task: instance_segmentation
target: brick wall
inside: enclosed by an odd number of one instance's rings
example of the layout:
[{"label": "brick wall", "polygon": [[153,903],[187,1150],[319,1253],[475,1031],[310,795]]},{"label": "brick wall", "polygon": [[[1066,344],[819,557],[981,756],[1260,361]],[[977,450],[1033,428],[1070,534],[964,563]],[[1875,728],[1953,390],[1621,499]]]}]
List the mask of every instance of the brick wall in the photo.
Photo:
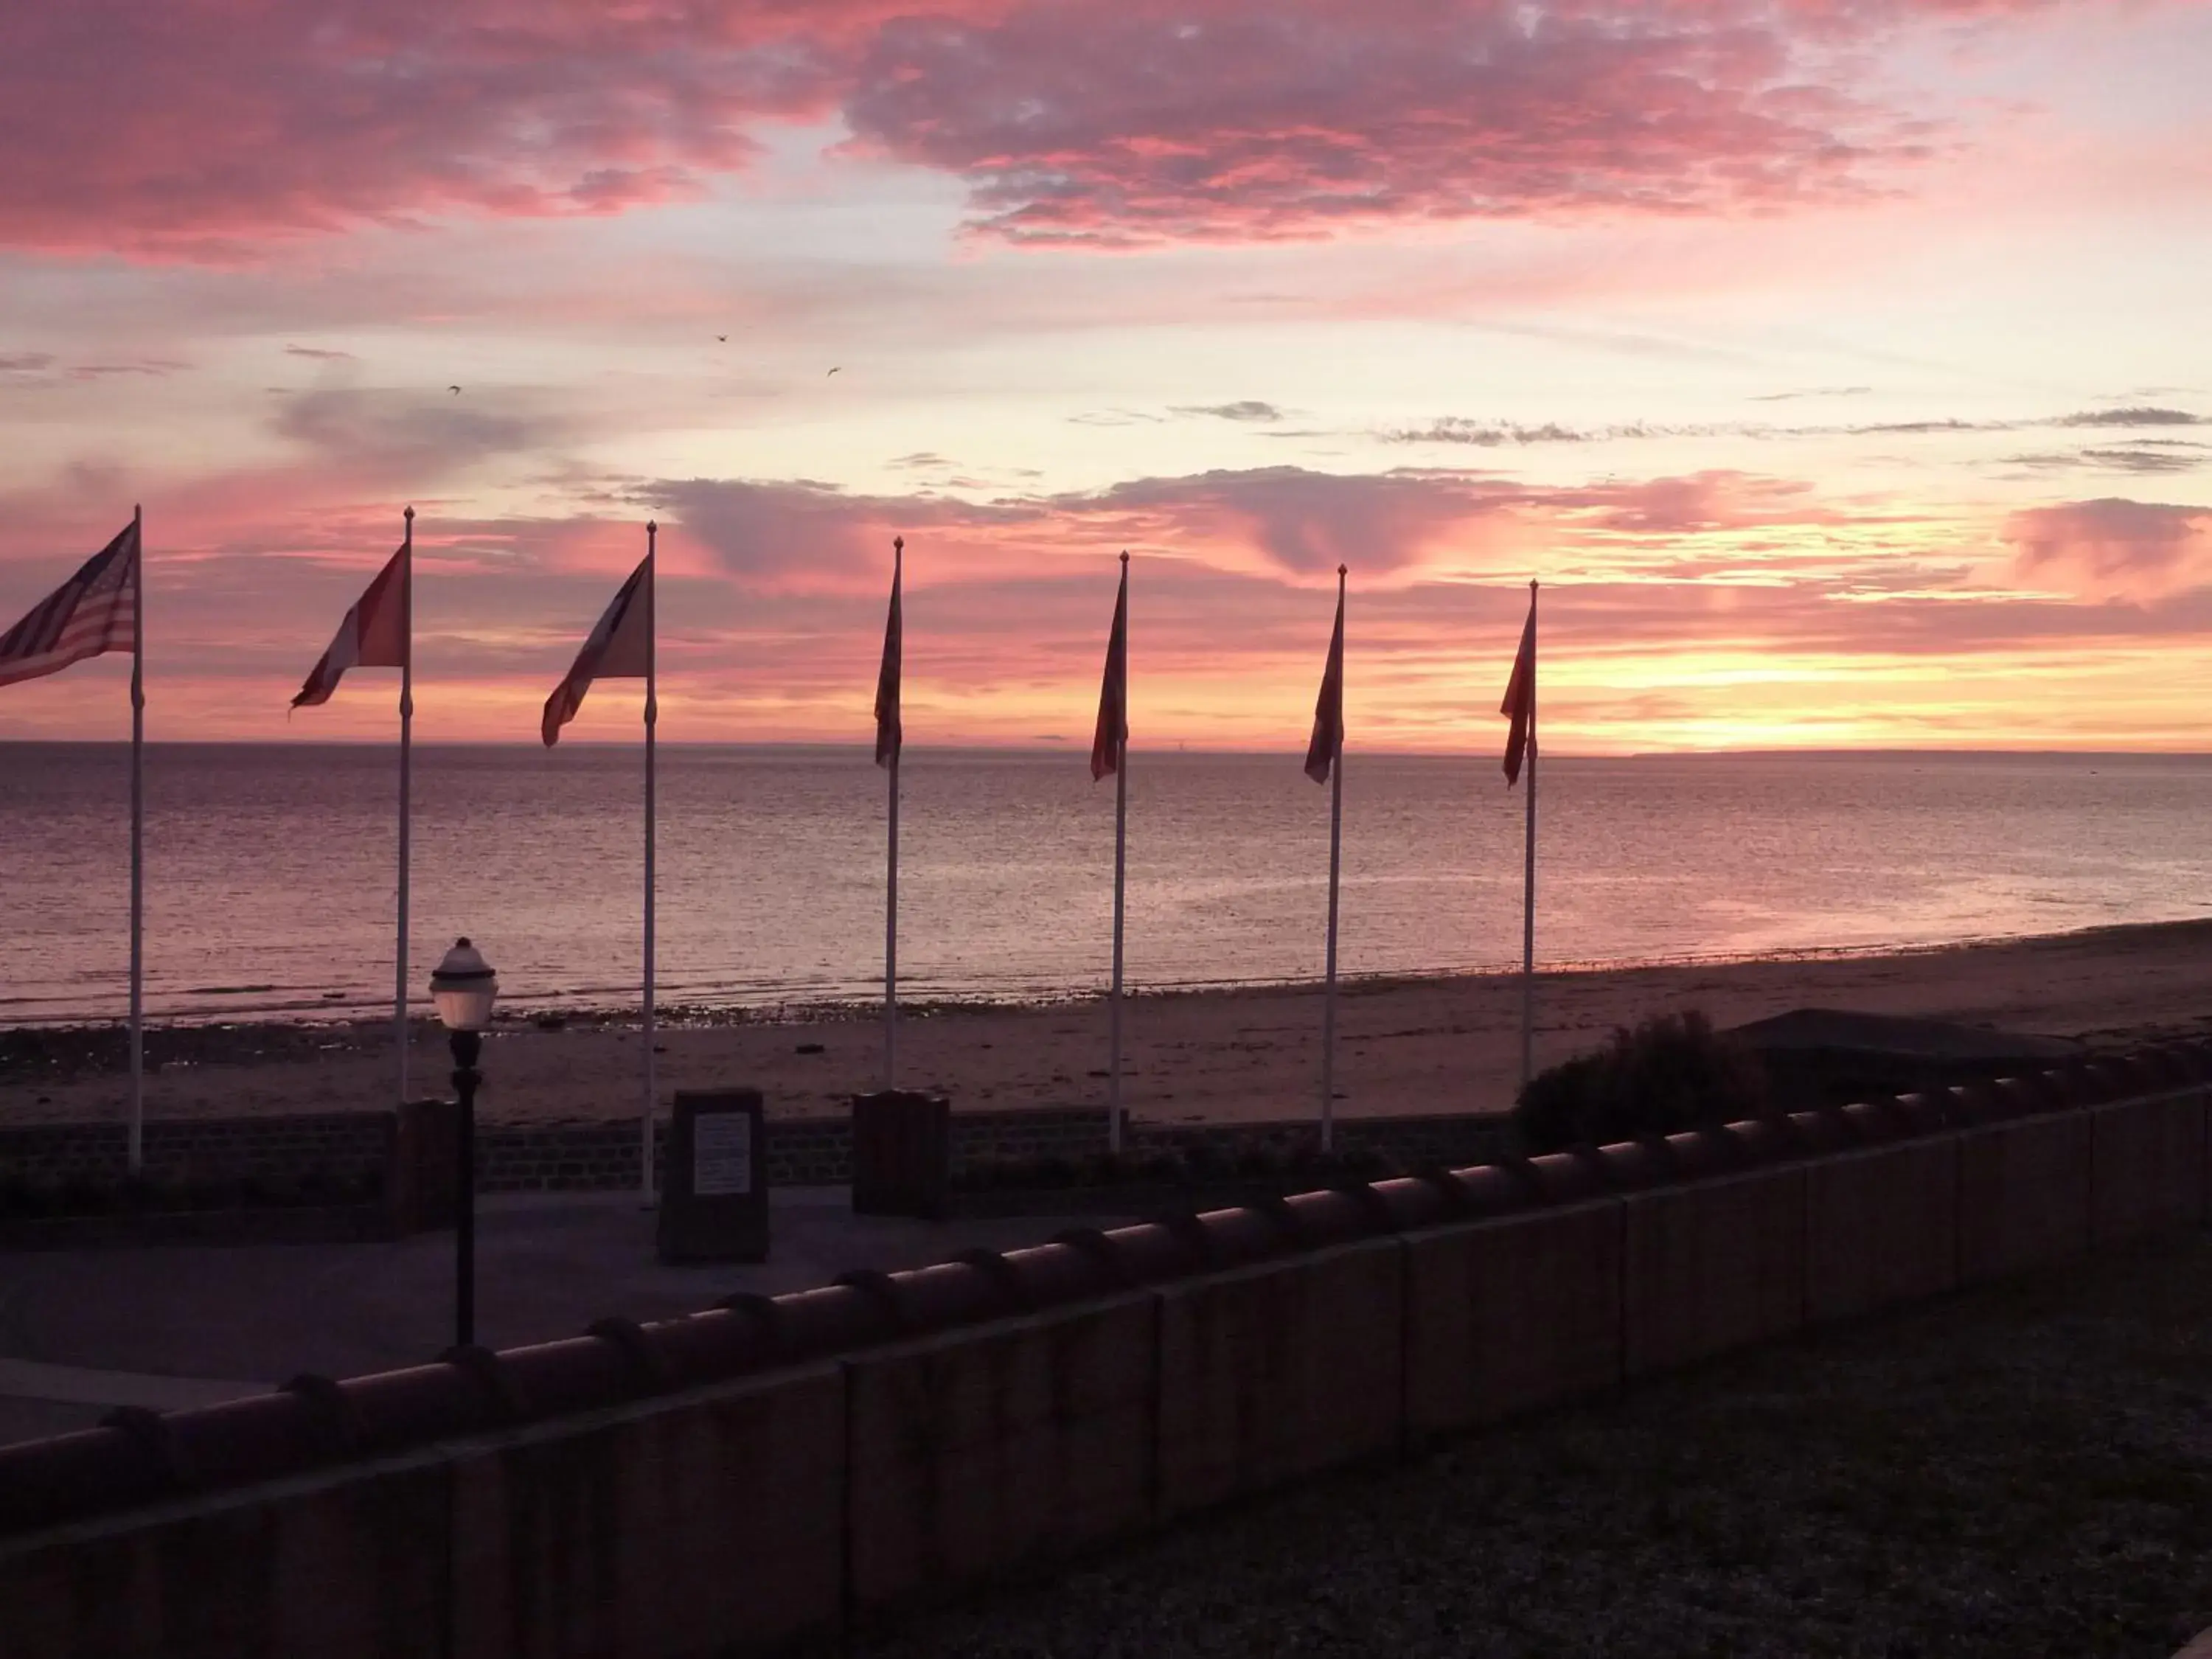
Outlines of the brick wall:
[{"label": "brick wall", "polygon": [[[221,1178],[297,1176],[311,1170],[353,1175],[384,1168],[396,1128],[392,1114],[349,1112],[251,1118],[155,1120],[143,1125],[144,1162],[148,1173],[161,1176]],[[120,1177],[128,1168],[127,1130],[122,1123],[0,1126],[0,1172],[51,1179]]]}]

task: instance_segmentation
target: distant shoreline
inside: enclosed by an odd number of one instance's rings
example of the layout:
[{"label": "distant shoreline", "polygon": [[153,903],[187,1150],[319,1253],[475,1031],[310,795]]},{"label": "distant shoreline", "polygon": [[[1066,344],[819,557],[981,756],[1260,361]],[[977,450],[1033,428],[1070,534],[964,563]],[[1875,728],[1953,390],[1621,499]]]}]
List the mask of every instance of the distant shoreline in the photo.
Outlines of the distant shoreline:
[{"label": "distant shoreline", "polygon": [[[1919,957],[2048,942],[2156,934],[2163,930],[2203,928],[2212,939],[2212,916],[2109,924],[2049,933],[1972,936],[1940,941],[1547,962],[1537,964],[1539,982],[1581,975],[1615,975],[1655,971]],[[657,1020],[671,1027],[780,1026],[880,1019],[881,993],[859,992],[748,999],[662,997],[655,1002]],[[293,1029],[388,1034],[392,1028],[391,1004],[350,1000],[334,1007],[310,1002],[281,1008],[220,1005],[147,1017],[147,1030],[225,1028],[246,1032]],[[1103,1004],[1108,992],[1087,988],[1055,994],[1030,991],[959,995],[901,994],[901,1012],[914,1019],[979,1012],[1040,1012]],[[505,997],[495,1018],[520,1023],[550,1015],[573,1024],[617,1027],[636,1023],[638,1002],[598,992]],[[1340,975],[1340,989],[1346,996],[1402,989],[1520,982],[1519,968]],[[1127,1000],[1320,994],[1324,981],[1310,978],[1196,981],[1127,987]],[[0,1039],[12,1030],[60,1035],[121,1032],[125,1019],[47,1019],[11,1014],[8,1000],[0,998]],[[427,993],[410,997],[410,1018],[435,1022]]]},{"label": "distant shoreline", "polygon": [[[1902,1014],[2080,1040],[2103,1050],[2212,1034],[2212,919],[2198,918],[1898,951],[1546,971],[1535,994],[1539,1067],[1600,1044],[1613,1029],[1652,1014],[1697,1008],[1724,1027],[1808,1006]],[[1153,1121],[1282,1121],[1316,1111],[1321,996],[1310,981],[1297,986],[1148,991],[1125,1009],[1124,1097],[1137,1117]],[[1339,997],[1338,1109],[1346,1116],[1503,1109],[1518,1085],[1520,988],[1516,974],[1488,974],[1349,981]],[[147,1035],[149,1116],[215,1116],[388,1108],[397,1071],[389,1021],[154,1025]],[[1103,998],[1090,994],[1043,1004],[916,1003],[903,1007],[899,1084],[948,1093],[962,1110],[1103,1104],[1109,1062]],[[877,1006],[847,1000],[828,1006],[667,1015],[656,1034],[659,1112],[677,1088],[758,1086],[778,1116],[842,1114],[854,1092],[882,1086],[882,1040]],[[570,1011],[539,1019],[514,1006],[485,1045],[485,1115],[499,1121],[636,1119],[643,1068],[635,1010]],[[117,1120],[124,1109],[125,1032],[106,1024],[0,1029],[0,1122]],[[409,1030],[414,1093],[441,1092],[449,1063],[441,1034],[426,1012]]]}]

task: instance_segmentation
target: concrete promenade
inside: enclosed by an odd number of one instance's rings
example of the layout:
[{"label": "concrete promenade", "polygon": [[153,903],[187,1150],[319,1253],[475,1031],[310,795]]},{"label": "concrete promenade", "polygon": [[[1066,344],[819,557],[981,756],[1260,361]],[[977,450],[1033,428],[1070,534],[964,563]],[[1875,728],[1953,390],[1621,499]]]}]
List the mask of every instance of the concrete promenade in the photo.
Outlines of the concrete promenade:
[{"label": "concrete promenade", "polygon": [[[423,1363],[451,1343],[453,1237],[449,1230],[392,1242],[348,1244],[155,1247],[0,1255],[0,1444],[89,1427],[114,1406],[176,1410],[262,1391],[303,1371],[341,1377]],[[892,1271],[935,1261],[972,1245],[1005,1249],[1042,1240],[1076,1221],[1042,1218],[939,1223],[852,1216],[847,1188],[773,1188],[771,1261],[758,1266],[663,1267],[654,1259],[654,1218],[633,1194],[501,1194],[480,1200],[477,1235],[477,1340],[495,1349],[579,1334],[592,1320],[613,1314],[643,1321],[694,1312],[736,1291],[772,1295],[823,1284],[859,1267]]]}]

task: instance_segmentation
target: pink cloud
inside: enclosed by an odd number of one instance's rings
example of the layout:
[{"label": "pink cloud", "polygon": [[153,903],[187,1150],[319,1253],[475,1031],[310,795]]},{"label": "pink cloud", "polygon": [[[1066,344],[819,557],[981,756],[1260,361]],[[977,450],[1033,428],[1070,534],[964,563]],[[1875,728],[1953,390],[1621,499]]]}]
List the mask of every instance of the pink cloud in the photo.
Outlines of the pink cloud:
[{"label": "pink cloud", "polygon": [[36,161],[0,172],[0,238],[20,246],[218,258],[268,237],[444,213],[550,215],[607,213],[695,191],[702,176],[742,168],[755,150],[747,124],[819,107],[825,88],[814,41],[835,42],[842,20],[874,8],[832,1],[806,11],[809,33],[795,29],[791,6],[737,2],[700,9],[600,6],[580,0],[343,1],[306,8],[272,0],[192,0],[149,7],[125,0],[83,0],[83,3],[13,8],[0,63],[0,149]]},{"label": "pink cloud", "polygon": [[[863,144],[967,178],[981,230],[1014,240],[1125,242],[1306,236],[1360,222],[1510,216],[1596,210],[1669,213],[1771,209],[1869,193],[1880,165],[1924,156],[1927,137],[1812,76],[1845,70],[1806,58],[1798,31],[1773,7],[1748,3],[1562,3],[1531,8],[1499,0],[1303,0],[1211,14],[1118,0],[1114,4],[1031,4],[987,28],[933,16],[899,20],[877,36],[846,111]],[[1864,9],[1819,8],[1817,33],[1863,39],[1877,26]]]},{"label": "pink cloud", "polygon": [[0,64],[0,147],[38,162],[0,173],[0,244],[204,259],[231,258],[271,238],[447,215],[601,215],[683,196],[749,165],[763,122],[843,115],[859,148],[964,179],[981,233],[1021,241],[1104,243],[1307,236],[1358,222],[1577,213],[1764,211],[1868,194],[1936,142],[1926,124],[1884,107],[1872,91],[1881,49],[1899,29],[2061,0],[1275,0],[1190,9],[1153,0],[709,0],[679,7],[598,6],[585,0],[341,0],[307,9],[265,0],[90,1],[15,9]]},{"label": "pink cloud", "polygon": [[2023,580],[2039,584],[2056,580],[2070,592],[2089,599],[2157,599],[2212,584],[2212,507],[2140,502],[2123,498],[2104,498],[2022,511],[2008,521],[2003,538],[2014,548],[2016,569]]}]

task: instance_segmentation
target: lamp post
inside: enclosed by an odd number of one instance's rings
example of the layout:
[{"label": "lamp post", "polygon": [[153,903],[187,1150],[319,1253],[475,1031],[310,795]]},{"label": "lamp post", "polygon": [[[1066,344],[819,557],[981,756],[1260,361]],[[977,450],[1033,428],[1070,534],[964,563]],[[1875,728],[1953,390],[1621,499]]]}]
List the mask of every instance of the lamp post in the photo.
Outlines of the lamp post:
[{"label": "lamp post", "polygon": [[497,993],[496,973],[465,936],[443,957],[430,980],[430,990],[441,1021],[448,1030],[455,1067],[452,1074],[459,1109],[458,1182],[456,1224],[456,1342],[465,1346],[474,1342],[474,1243],[475,1188],[473,1116],[475,1092],[483,1078],[476,1068],[481,1050],[481,1032],[489,1023]]}]

